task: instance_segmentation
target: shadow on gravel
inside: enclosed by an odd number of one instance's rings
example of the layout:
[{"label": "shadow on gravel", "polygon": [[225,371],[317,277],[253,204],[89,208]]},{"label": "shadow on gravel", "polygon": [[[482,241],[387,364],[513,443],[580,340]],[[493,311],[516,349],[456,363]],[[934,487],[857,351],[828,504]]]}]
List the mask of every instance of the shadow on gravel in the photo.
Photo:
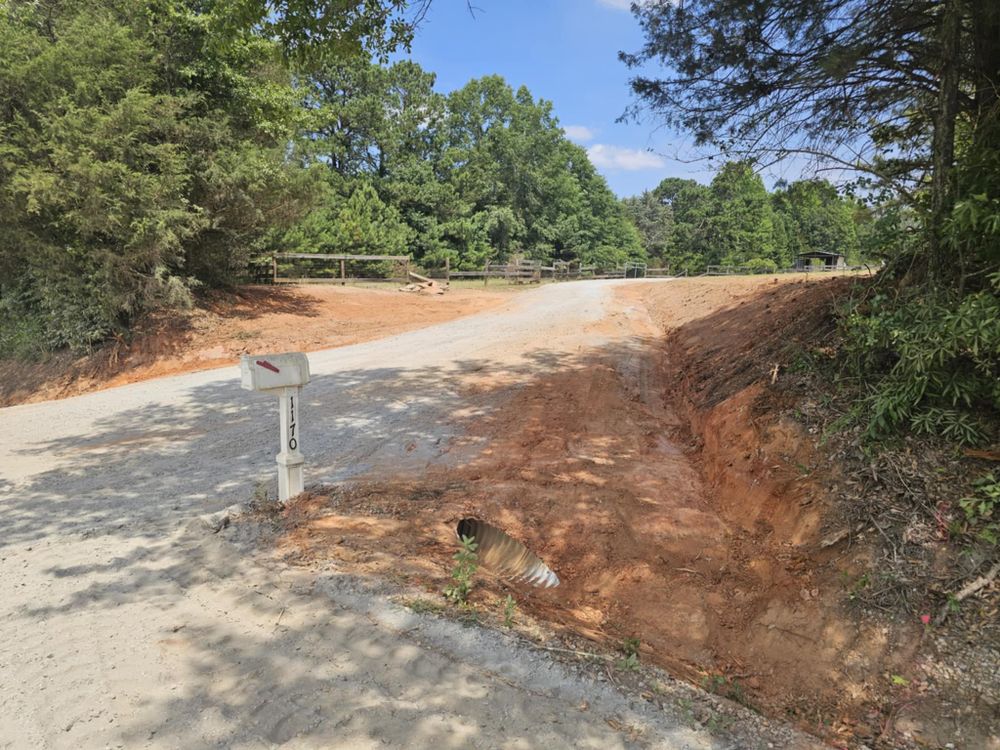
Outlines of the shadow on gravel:
[{"label": "shadow on gravel", "polygon": [[[424,641],[424,637],[458,636],[456,624],[434,621],[425,625],[429,632],[404,619],[405,631],[373,626],[371,615],[327,602],[326,597],[284,597],[279,603],[262,596],[253,598],[254,616],[234,627],[227,624],[186,628],[169,637],[167,647],[182,651],[190,676],[171,698],[155,708],[160,719],[127,727],[122,737],[128,747],[152,737],[170,747],[245,746],[438,748],[513,747],[627,748],[631,744],[578,707],[568,710],[548,669],[539,668],[536,681],[523,674],[498,675],[491,670],[477,668],[475,659],[459,658]],[[460,638],[481,641],[482,659],[497,663],[504,656],[493,641],[466,630]]]},{"label": "shadow on gravel", "polygon": [[[48,453],[59,466],[16,485],[0,479],[4,497],[0,510],[3,526],[0,547],[40,540],[53,535],[112,536],[154,542],[180,521],[249,500],[261,483],[274,495],[275,455],[277,451],[277,400],[271,396],[243,391],[236,380],[192,387],[180,403],[149,405],[98,419],[92,431],[47,442],[32,442],[29,434],[15,453],[28,459]],[[460,360],[454,367],[386,368],[359,369],[314,377],[303,393],[303,451],[306,456],[307,485],[341,481],[387,467],[396,472],[417,471],[466,459],[483,446],[460,439],[468,427],[484,419],[523,385],[549,373],[590,367],[597,359],[626,358],[651,342],[637,339],[632,344],[601,349],[597,354],[562,355],[540,350],[528,354],[522,364],[510,366],[483,359]]]}]

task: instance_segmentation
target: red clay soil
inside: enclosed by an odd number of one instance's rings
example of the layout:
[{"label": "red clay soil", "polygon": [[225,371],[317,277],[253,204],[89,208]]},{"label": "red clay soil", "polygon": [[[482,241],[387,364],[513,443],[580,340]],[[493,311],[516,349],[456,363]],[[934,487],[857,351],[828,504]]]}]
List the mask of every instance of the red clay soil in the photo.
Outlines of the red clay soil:
[{"label": "red clay soil", "polygon": [[319,285],[302,287],[284,286],[243,287],[234,292],[218,292],[205,297],[193,311],[152,316],[140,322],[128,343],[122,339],[109,343],[88,356],[56,355],[35,365],[0,359],[0,406],[60,398],[163,376],[236,364],[241,354],[255,350],[308,351],[360,343],[487,310],[511,298],[508,292],[451,289],[444,295],[404,293],[393,287],[383,290],[346,286]]},{"label": "red clay soil", "polygon": [[843,289],[844,280],[790,282],[755,279],[694,279],[667,285],[634,285],[621,290],[628,303],[642,303],[668,332],[664,338],[634,338],[582,355],[561,372],[529,382],[502,408],[465,426],[468,432],[490,446],[470,464],[413,478],[355,483],[301,499],[286,511],[285,534],[278,545],[289,559],[305,564],[333,560],[349,571],[377,574],[440,592],[450,572],[457,520],[471,515],[498,525],[542,557],[560,576],[561,586],[546,590],[512,588],[486,574],[471,600],[486,607],[510,590],[523,610],[552,627],[616,649],[628,638],[640,639],[642,659],[736,698],[768,714],[784,717],[823,737],[891,742],[885,706],[889,674],[904,674],[921,637],[917,629],[864,626],[842,608],[845,585],[863,558],[864,550],[844,550],[837,534],[821,527],[825,505],[823,481],[832,471],[797,424],[774,418],[760,398],[793,331],[823,332],[830,297]]}]

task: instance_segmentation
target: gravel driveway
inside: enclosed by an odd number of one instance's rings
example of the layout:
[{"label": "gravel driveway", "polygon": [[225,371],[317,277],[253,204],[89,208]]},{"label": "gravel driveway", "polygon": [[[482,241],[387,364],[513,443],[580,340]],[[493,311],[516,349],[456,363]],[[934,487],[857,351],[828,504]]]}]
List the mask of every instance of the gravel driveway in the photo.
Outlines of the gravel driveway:
[{"label": "gravel driveway", "polygon": [[[734,746],[679,718],[630,700],[494,633],[410,613],[335,576],[313,577],[269,567],[192,519],[249,498],[259,481],[272,481],[277,437],[276,400],[240,390],[236,367],[150,381],[69,399],[0,409],[0,748],[387,747],[635,747],[710,748]],[[308,482],[342,480],[387,466],[396,471],[419,471],[430,463],[460,460],[475,444],[454,449],[453,414],[468,417],[497,405],[463,399],[457,387],[469,374],[487,372],[512,379],[559,365],[559,357],[614,335],[605,318],[623,320],[636,311],[612,310],[611,281],[550,285],[515,296],[502,309],[382,340],[310,354],[313,379],[303,396],[302,432]]]}]

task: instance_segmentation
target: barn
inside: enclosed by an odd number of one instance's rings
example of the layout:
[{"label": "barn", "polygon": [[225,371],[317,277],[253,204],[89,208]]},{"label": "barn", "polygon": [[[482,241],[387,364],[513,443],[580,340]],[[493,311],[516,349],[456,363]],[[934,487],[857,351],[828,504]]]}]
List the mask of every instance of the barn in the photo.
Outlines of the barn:
[{"label": "barn", "polygon": [[829,270],[846,269],[847,267],[845,255],[833,252],[817,251],[812,251],[798,254],[796,258],[795,266],[796,270],[808,270],[816,265],[813,261],[818,260],[822,261],[822,266],[823,270]]}]

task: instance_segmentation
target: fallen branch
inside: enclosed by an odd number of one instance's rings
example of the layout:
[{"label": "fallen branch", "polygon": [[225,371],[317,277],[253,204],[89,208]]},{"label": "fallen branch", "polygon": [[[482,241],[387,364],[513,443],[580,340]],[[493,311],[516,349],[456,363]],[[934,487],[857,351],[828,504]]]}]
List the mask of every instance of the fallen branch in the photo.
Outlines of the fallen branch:
[{"label": "fallen branch", "polygon": [[997,562],[986,574],[972,581],[961,589],[959,592],[949,599],[942,608],[934,625],[940,626],[946,619],[950,608],[953,602],[960,602],[984,588],[994,580],[1000,572],[1000,562]]},{"label": "fallen branch", "polygon": [[996,461],[1000,461],[1000,451],[994,450],[983,450],[966,448],[963,452],[966,456],[985,460]]}]

